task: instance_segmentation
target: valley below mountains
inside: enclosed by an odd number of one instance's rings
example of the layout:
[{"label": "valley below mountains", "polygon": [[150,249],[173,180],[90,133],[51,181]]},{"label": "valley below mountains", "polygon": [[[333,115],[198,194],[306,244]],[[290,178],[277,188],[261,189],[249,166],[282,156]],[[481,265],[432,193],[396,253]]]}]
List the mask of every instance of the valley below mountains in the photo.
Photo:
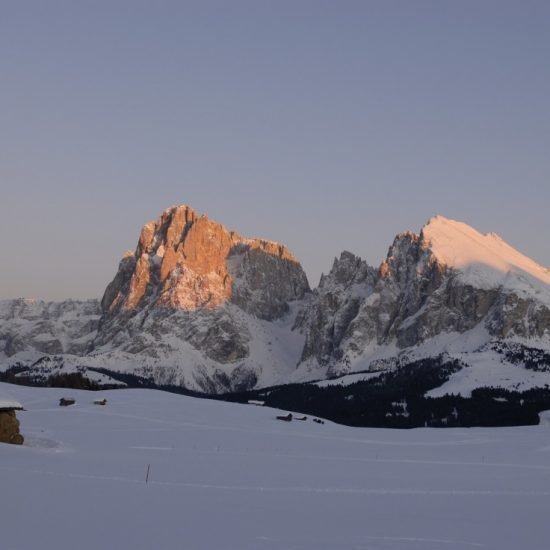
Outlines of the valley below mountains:
[{"label": "valley below mountains", "polygon": [[383,418],[400,418],[405,424],[411,413],[403,404],[409,381],[416,380],[416,394],[424,399],[438,399],[452,394],[466,400],[483,388],[497,388],[506,392],[546,391],[550,383],[550,271],[508,245],[496,234],[482,234],[465,224],[439,216],[430,219],[419,233],[405,232],[396,236],[384,261],[375,268],[350,252],[344,251],[312,290],[300,263],[284,245],[272,241],[246,238],[184,205],[166,209],[155,222],[148,222],[141,231],[135,251],[125,254],[101,300],[50,302],[21,299],[0,301],[0,368],[3,380],[47,384],[53,375],[59,381],[73,379],[97,387],[124,385],[146,385],[214,395],[264,391],[269,388],[293,385],[347,393],[340,398],[350,402],[361,388],[385,387],[398,381],[403,392],[387,397]]}]

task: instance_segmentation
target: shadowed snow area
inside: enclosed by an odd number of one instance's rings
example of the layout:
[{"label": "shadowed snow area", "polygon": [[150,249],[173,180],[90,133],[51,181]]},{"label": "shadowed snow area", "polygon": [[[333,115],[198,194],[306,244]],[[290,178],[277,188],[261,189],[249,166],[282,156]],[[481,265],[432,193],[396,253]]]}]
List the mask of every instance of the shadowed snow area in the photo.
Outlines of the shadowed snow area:
[{"label": "shadowed snow area", "polygon": [[[95,393],[71,390],[1,386],[26,407],[19,415],[26,445],[19,447],[0,444],[0,477],[3,494],[2,517],[2,548],[11,550],[124,548],[141,549],[321,549],[418,550],[487,548],[545,550],[548,546],[547,510],[550,503],[550,430],[549,426],[496,429],[421,429],[406,431],[350,428],[327,423],[277,421],[273,409],[196,399],[150,390],[124,390]],[[58,399],[63,396],[77,399],[73,407],[58,407]],[[106,406],[93,405],[94,399],[107,397]],[[144,481],[150,463],[149,484]]]}]

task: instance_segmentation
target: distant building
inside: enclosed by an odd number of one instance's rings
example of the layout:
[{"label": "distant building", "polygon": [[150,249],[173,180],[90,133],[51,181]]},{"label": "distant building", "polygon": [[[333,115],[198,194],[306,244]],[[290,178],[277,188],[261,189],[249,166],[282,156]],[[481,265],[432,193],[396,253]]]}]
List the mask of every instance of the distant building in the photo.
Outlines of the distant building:
[{"label": "distant building", "polygon": [[64,407],[74,405],[76,402],[77,401],[73,398],[66,398],[62,397],[64,398],[60,398],[59,402],[59,406],[63,406]]}]

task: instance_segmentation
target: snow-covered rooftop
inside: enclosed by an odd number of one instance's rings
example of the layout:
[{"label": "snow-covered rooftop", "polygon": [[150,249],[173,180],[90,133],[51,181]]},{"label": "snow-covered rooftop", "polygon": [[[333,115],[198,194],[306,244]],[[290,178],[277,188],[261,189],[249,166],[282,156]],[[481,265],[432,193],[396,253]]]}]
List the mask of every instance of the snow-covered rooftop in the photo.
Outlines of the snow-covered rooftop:
[{"label": "snow-covered rooftop", "polygon": [[12,409],[20,410],[24,408],[17,400],[10,396],[6,391],[0,390],[0,410],[14,410]]}]

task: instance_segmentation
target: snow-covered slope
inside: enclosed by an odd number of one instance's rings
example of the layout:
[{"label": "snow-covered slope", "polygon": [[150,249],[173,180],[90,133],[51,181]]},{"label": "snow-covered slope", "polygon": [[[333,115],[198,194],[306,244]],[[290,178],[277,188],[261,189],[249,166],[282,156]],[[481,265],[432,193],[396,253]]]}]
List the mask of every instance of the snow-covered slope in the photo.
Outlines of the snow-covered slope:
[{"label": "snow-covered slope", "polygon": [[[547,426],[498,429],[423,429],[405,430],[357,429],[326,423],[276,421],[273,409],[189,398],[151,390],[121,390],[102,393],[42,388],[9,387],[9,391],[27,410],[18,413],[25,442],[21,448],[0,443],[0,481],[3,496],[1,548],[8,550],[95,550],[105,548],[214,550],[322,550],[435,550],[448,549],[543,550],[547,548],[550,458]],[[56,405],[61,397],[76,397],[76,405],[67,408]],[[107,397],[106,407],[91,404],[97,397]]]},{"label": "snow-covered slope", "polygon": [[458,270],[464,283],[483,289],[504,288],[511,292],[525,296],[534,295],[548,306],[550,303],[550,271],[519,252],[505,242],[495,233],[482,234],[466,224],[439,216],[435,216],[423,227],[422,234],[427,246],[440,264]]}]

